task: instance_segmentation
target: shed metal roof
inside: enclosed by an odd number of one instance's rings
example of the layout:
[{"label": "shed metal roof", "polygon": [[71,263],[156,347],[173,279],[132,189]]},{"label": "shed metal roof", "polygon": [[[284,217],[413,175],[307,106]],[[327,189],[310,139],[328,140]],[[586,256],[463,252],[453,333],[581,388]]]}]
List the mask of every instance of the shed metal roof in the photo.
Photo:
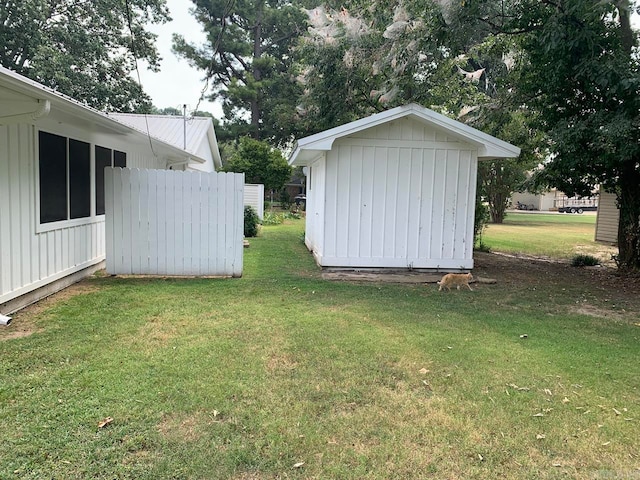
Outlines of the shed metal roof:
[{"label": "shed metal roof", "polygon": [[357,120],[310,136],[298,140],[292,153],[289,158],[289,165],[307,165],[323,152],[331,150],[333,144],[336,139],[352,135],[360,131],[375,127],[401,118],[408,117],[438,129],[446,134],[477,146],[478,150],[478,159],[482,160],[500,158],[511,158],[519,156],[520,148],[469,126],[414,103],[398,107]]}]

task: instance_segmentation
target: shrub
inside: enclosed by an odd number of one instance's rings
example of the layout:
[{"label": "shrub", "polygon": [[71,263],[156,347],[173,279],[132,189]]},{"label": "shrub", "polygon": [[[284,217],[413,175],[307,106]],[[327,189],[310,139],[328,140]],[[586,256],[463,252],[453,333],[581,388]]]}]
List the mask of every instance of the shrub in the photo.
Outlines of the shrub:
[{"label": "shrub", "polygon": [[283,215],[278,213],[270,212],[265,212],[263,219],[263,225],[278,225],[283,223],[284,219]]},{"label": "shrub", "polygon": [[599,265],[600,261],[595,257],[585,254],[578,254],[573,257],[571,261],[571,265],[575,267],[594,266]]},{"label": "shrub", "polygon": [[258,226],[260,221],[259,217],[257,213],[253,207],[247,205],[244,209],[244,237],[256,237],[258,233]]}]

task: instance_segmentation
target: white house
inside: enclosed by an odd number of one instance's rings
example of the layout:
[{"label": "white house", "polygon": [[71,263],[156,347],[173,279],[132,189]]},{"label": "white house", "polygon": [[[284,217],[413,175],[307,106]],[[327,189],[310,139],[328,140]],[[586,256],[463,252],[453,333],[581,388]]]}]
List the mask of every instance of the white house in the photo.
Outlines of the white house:
[{"label": "white house", "polygon": [[0,313],[8,313],[66,286],[101,267],[105,258],[104,170],[107,165],[151,169],[183,168],[187,165],[207,164],[208,158],[187,151],[116,120],[5,68],[0,67]]},{"label": "white house", "polygon": [[364,118],[299,140],[289,159],[289,164],[305,166],[307,175],[307,208],[305,242],[320,266],[341,268],[392,268],[449,271],[465,271],[473,268],[473,233],[477,167],[477,162],[487,159],[518,157],[519,148],[416,104],[410,104]]},{"label": "white house", "polygon": [[211,172],[221,168],[222,164],[212,118],[208,117],[197,117],[185,118],[180,116],[109,113],[108,116],[128,125],[144,133],[148,130],[155,137],[184,150],[200,158],[205,159],[205,163],[199,163],[191,162],[185,165],[183,169]]}]

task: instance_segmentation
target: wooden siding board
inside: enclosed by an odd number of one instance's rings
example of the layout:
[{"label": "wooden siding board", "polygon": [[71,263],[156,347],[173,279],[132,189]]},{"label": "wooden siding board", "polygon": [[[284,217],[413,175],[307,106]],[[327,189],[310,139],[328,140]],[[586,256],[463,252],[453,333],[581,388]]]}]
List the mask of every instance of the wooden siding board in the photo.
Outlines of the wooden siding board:
[{"label": "wooden siding board", "polygon": [[[10,195],[9,188],[10,182],[9,171],[10,157],[8,145],[10,132],[8,127],[4,126],[0,126],[0,225],[4,225],[9,221],[11,213],[10,206]],[[0,228],[0,296],[12,290],[11,281],[11,275],[10,264],[11,260],[10,243],[10,230],[7,228]]]},{"label": "wooden siding board", "polygon": [[430,227],[431,231],[430,240],[429,258],[438,259],[443,259],[443,233],[445,217],[444,206],[446,203],[446,185],[447,179],[446,156],[446,151],[438,149],[435,153],[434,173],[432,187],[433,194],[432,209],[432,221]]},{"label": "wooden siding board", "polygon": [[410,202],[408,208],[408,217],[410,220],[407,224],[407,230],[408,248],[407,253],[411,263],[420,258],[420,247],[422,206],[424,202],[422,188],[422,181],[424,161],[423,158],[423,150],[417,149],[411,149],[409,189],[410,193]]},{"label": "wooden siding board", "polygon": [[361,204],[359,237],[358,242],[360,246],[359,255],[366,257],[372,257],[373,222],[376,213],[373,210],[374,188],[373,190],[374,165],[373,156],[375,151],[373,147],[363,147],[362,152],[363,159],[360,183],[362,192],[361,195]]},{"label": "wooden siding board", "polygon": [[395,255],[396,237],[395,233],[397,212],[398,188],[398,181],[399,165],[398,150],[395,148],[385,150],[387,151],[382,153],[386,158],[386,177],[385,188],[379,192],[385,204],[382,228],[383,238],[383,258],[393,258]]},{"label": "wooden siding board", "polygon": [[348,198],[346,206],[348,210],[347,236],[348,240],[347,243],[348,247],[347,256],[360,256],[360,231],[362,227],[362,217],[361,219],[363,188],[362,184],[363,164],[363,152],[362,147],[355,146],[345,148],[348,158],[342,159],[349,168],[349,173],[350,183],[348,187]]},{"label": "wooden siding board", "polygon": [[[396,233],[395,240],[394,258],[409,258],[408,251],[409,239],[408,232],[410,220],[409,210],[411,203],[411,191],[410,187],[411,179],[411,149],[405,148],[397,149],[398,155],[398,172],[396,213],[395,226]],[[409,131],[409,137],[411,132]]]}]

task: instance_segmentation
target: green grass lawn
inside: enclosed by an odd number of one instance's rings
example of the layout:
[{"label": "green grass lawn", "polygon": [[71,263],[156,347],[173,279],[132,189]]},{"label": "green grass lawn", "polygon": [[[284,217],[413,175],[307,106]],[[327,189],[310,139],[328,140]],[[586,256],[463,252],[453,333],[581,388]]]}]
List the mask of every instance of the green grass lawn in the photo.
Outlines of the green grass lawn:
[{"label": "green grass lawn", "polygon": [[[12,326],[0,331],[0,478],[40,479],[249,479],[566,478],[637,478],[640,466],[640,331],[637,311],[616,311],[603,320],[575,309],[579,299],[604,312],[611,308],[598,294],[597,286],[568,286],[561,296],[550,288],[525,288],[521,285],[478,285],[474,291],[437,292],[437,285],[399,285],[324,281],[301,241],[303,220],[266,228],[245,252],[245,271],[242,279],[145,279],[98,277],[84,282],[78,292],[15,315]],[[32,329],[29,336],[10,338],[12,329]],[[97,424],[108,416],[114,421],[100,430]]]},{"label": "green grass lawn", "polygon": [[596,216],[591,214],[576,215],[566,214],[550,214],[508,213],[503,224],[489,224],[483,234],[483,241],[491,250],[510,253],[522,253],[537,256],[543,256],[568,259],[577,254],[589,254],[606,261],[611,261],[611,255],[617,252],[615,248],[594,242]]}]

